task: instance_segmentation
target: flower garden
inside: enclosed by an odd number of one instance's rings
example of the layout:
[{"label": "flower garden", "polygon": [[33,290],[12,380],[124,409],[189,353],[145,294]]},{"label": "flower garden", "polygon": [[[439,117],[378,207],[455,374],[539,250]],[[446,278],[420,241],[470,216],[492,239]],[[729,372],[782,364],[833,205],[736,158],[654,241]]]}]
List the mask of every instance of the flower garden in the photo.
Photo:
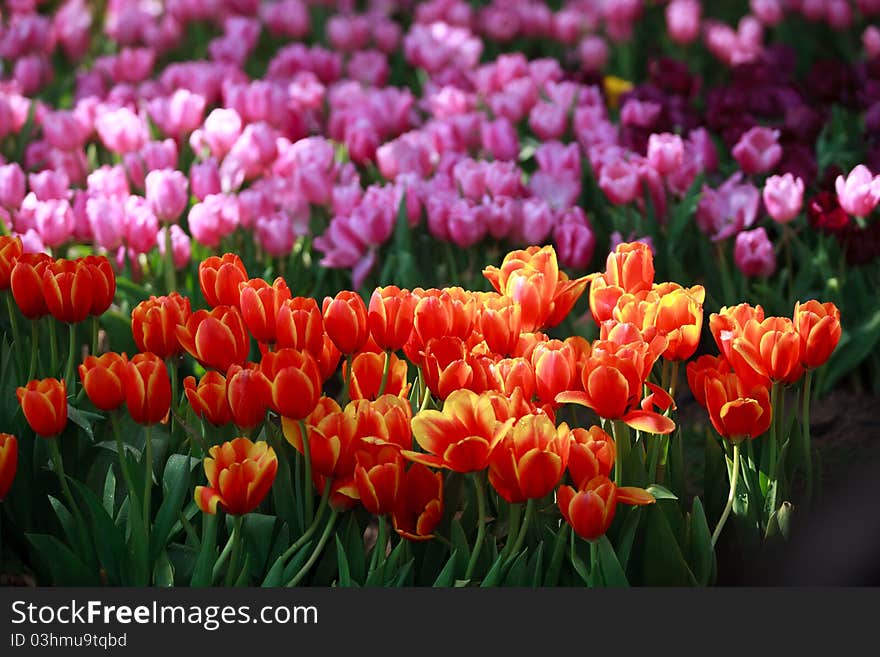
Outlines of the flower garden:
[{"label": "flower garden", "polygon": [[711,586],[728,583],[732,563],[757,559],[794,541],[843,468],[828,469],[810,415],[832,395],[854,395],[876,408],[880,375],[880,220],[880,2],[870,0],[759,0],[713,3],[692,0],[512,1],[9,0],[0,10],[0,291],[0,572],[3,582],[52,586],[484,586]]}]

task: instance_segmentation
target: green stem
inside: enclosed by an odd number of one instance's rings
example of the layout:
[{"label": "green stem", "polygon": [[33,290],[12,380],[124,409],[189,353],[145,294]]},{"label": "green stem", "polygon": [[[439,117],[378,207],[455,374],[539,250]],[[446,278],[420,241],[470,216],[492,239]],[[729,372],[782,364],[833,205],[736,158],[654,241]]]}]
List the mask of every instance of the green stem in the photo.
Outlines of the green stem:
[{"label": "green stem", "polygon": [[236,515],[234,521],[232,535],[232,554],[230,558],[229,566],[226,573],[225,586],[229,587],[233,585],[239,573],[239,565],[242,540],[242,527],[244,516]]},{"label": "green stem", "polygon": [[314,517],[313,498],[312,466],[311,461],[310,448],[307,428],[304,420],[300,420],[299,422],[302,439],[304,468],[305,519],[307,524],[311,524]]},{"label": "green stem", "polygon": [[80,526],[85,527],[84,521],[76,504],[65,475],[62,456],[58,444],[58,437],[49,438],[50,449],[57,476],[59,479],[64,497],[71,508],[71,512]]},{"label": "green stem", "polygon": [[59,361],[57,339],[56,321],[52,316],[47,316],[47,320],[49,323],[49,337],[50,345],[51,367],[51,375],[54,376],[57,374],[59,366]]},{"label": "green stem", "polygon": [[234,540],[234,532],[229,535],[229,536],[220,554],[214,564],[212,570],[212,576],[211,583],[216,582],[220,574],[223,570],[228,561],[231,554]]},{"label": "green stem", "polygon": [[[8,292],[5,294],[8,313],[16,351],[20,355],[24,353],[16,312],[16,308],[12,294]],[[0,221],[0,225],[4,222]]]},{"label": "green stem", "polygon": [[477,503],[478,517],[478,528],[474,546],[466,569],[465,578],[467,580],[471,579],[479,557],[485,537],[486,513],[486,508],[485,479],[483,471],[473,472],[473,479]]},{"label": "green stem", "polygon": [[97,356],[99,347],[100,322],[98,316],[93,316],[91,322],[91,354]]},{"label": "green stem", "polygon": [[143,505],[143,518],[146,538],[149,544],[149,538],[151,523],[151,505],[152,483],[153,450],[152,443],[152,425],[147,424],[145,428],[144,467],[145,475]]},{"label": "green stem", "polygon": [[39,350],[39,335],[38,320],[31,320],[31,356],[28,374],[27,381],[33,380],[36,375],[37,365],[37,358]]},{"label": "green stem", "polygon": [[294,587],[301,581],[317,560],[324,548],[331,534],[339,513],[338,511],[333,510],[330,515],[328,521],[316,547],[307,561],[300,570],[286,585],[286,587]]},{"label": "green stem", "polygon": [[724,299],[721,305],[729,305],[735,303],[736,299],[725,249],[725,242],[717,242],[716,247],[722,280],[722,287]]},{"label": "green stem", "polygon": [[589,540],[590,550],[590,569],[591,587],[597,587],[597,583],[599,572],[598,541],[599,540]]},{"label": "green stem", "polygon": [[68,353],[68,358],[65,373],[65,379],[68,395],[73,395],[75,386],[74,373],[74,358],[77,347],[76,340],[76,325],[71,323],[69,326]]},{"label": "green stem", "polygon": [[804,505],[808,507],[812,496],[813,482],[812,454],[811,445],[810,411],[812,378],[813,370],[807,369],[805,376],[803,391],[802,410],[802,446],[804,462],[805,476],[805,490]]},{"label": "green stem", "polygon": [[614,483],[619,486],[623,486],[625,481],[623,476],[624,466],[624,462],[628,458],[630,450],[630,438],[628,428],[626,424],[618,420],[612,421],[612,432],[617,452],[617,455],[615,460]]},{"label": "green stem", "polygon": [[669,385],[669,393],[672,398],[674,403],[679,373],[680,360],[672,361],[670,382]]},{"label": "green stem", "polygon": [[[384,568],[387,540],[388,540],[387,531],[387,522],[385,514],[378,516],[378,526],[377,539],[371,557],[371,561],[367,579],[375,572]],[[381,583],[381,576],[379,580]]]},{"label": "green stem", "polygon": [[776,471],[777,455],[777,445],[778,441],[777,430],[778,430],[779,400],[780,383],[774,382],[771,388],[771,424],[769,440],[769,459],[767,477],[769,481],[773,479]]},{"label": "green stem", "polygon": [[499,558],[503,560],[507,559],[518,537],[520,524],[522,517],[522,503],[511,503],[509,506],[509,528],[507,538]]},{"label": "green stem", "polygon": [[530,521],[535,512],[536,503],[535,499],[529,499],[527,503],[522,524],[520,528],[515,542],[508,558],[514,558],[515,556],[520,550],[528,533]]},{"label": "green stem", "polygon": [[194,545],[197,550],[200,548],[201,542],[194,528],[191,523],[187,518],[183,511],[179,511],[179,519],[182,528],[187,536],[188,540]]},{"label": "green stem", "polygon": [[[171,407],[176,413],[179,409],[180,400],[179,395],[179,387],[178,372],[174,355],[166,359],[166,369],[168,370],[171,387]],[[169,436],[173,436],[175,424],[175,413],[169,414],[169,425],[168,423]]]},{"label": "green stem", "polygon": [[119,425],[119,415],[120,411],[114,411],[110,413],[112,427],[116,443],[119,462],[122,473],[123,479],[125,483],[130,497],[135,493],[135,488],[127,466],[127,460],[125,454],[125,447],[123,442]]},{"label": "green stem", "polygon": [[711,538],[711,542],[713,547],[715,546],[732,508],[739,476],[740,464],[740,443],[738,442],[733,445],[733,457],[732,472],[730,482],[730,490],[725,507]]},{"label": "green stem", "polygon": [[165,236],[164,271],[165,279],[166,293],[169,294],[176,290],[175,271],[173,259],[172,238],[170,228],[170,224],[166,224],[165,229]]},{"label": "green stem", "polygon": [[421,403],[418,411],[419,413],[425,410],[430,402],[431,396],[430,390],[426,385],[424,389],[424,393],[423,394]]},{"label": "green stem", "polygon": [[377,397],[383,396],[386,388],[389,375],[391,354],[390,350],[384,350],[384,358],[383,371],[380,385]]}]

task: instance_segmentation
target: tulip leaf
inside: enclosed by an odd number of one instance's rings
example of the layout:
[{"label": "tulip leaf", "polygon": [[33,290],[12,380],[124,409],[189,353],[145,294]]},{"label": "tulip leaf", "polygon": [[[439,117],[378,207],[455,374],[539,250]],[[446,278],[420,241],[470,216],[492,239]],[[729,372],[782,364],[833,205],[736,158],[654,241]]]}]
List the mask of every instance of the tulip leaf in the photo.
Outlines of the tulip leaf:
[{"label": "tulip leaf", "polygon": [[508,561],[507,555],[497,557],[487,574],[483,579],[480,585],[482,587],[493,587],[498,585],[502,580],[506,570],[505,565]]},{"label": "tulip leaf", "polygon": [[451,587],[455,580],[455,572],[457,568],[458,557],[459,555],[458,550],[453,550],[446,564],[440,572],[433,584],[433,587]]},{"label": "tulip leaf", "polygon": [[645,517],[644,539],[640,558],[641,572],[640,583],[646,586],[693,586],[697,583],[682,554],[678,541],[669,524],[666,513],[660,508],[659,504],[645,506]]},{"label": "tulip leaf", "polygon": [[680,497],[684,496],[686,492],[686,479],[684,449],[684,436],[680,429],[667,438],[667,449],[666,472],[669,489]]},{"label": "tulip leaf", "polygon": [[582,543],[573,530],[570,534],[570,548],[569,555],[571,563],[575,571],[587,586],[593,586],[592,575],[582,559],[577,553],[577,546]]},{"label": "tulip leaf", "polygon": [[716,555],[711,540],[711,535],[702,504],[699,497],[694,497],[690,518],[690,543],[691,569],[698,583],[702,586],[709,586],[714,582],[717,571]]},{"label": "tulip leaf", "polygon": [[530,574],[528,566],[528,553],[529,549],[527,546],[523,551],[518,554],[511,565],[504,582],[504,586],[511,587],[520,587],[525,586],[529,579]]},{"label": "tulip leaf", "polygon": [[543,568],[544,543],[539,543],[538,547],[529,563],[529,569],[532,573],[530,585],[534,588],[540,587],[542,582]]},{"label": "tulip leaf", "polygon": [[48,567],[53,586],[96,586],[100,585],[98,578],[74,552],[52,535],[27,533],[26,536],[39,555],[39,563]]},{"label": "tulip leaf", "polygon": [[352,580],[348,561],[343,544],[338,534],[335,536],[338,570],[338,575],[337,586],[344,587],[348,587],[352,586]]},{"label": "tulip leaf", "polygon": [[289,582],[298,572],[306,562],[315,546],[316,540],[310,540],[305,543],[293,556],[284,569],[281,582]]},{"label": "tulip leaf", "polygon": [[415,559],[410,559],[400,570],[392,585],[393,587],[398,588],[412,585],[412,571]]},{"label": "tulip leaf", "polygon": [[116,479],[112,465],[108,470],[104,483],[103,494],[103,507],[112,518],[115,513]]},{"label": "tulip leaf", "polygon": [[629,559],[641,518],[641,507],[636,506],[628,509],[624,523],[618,537],[616,553],[619,561],[624,571],[627,570]]},{"label": "tulip leaf", "polygon": [[202,514],[203,529],[202,542],[194,568],[191,583],[191,587],[206,587],[211,585],[213,580],[213,568],[217,557],[216,542],[218,519],[216,514]]},{"label": "tulip leaf", "polygon": [[106,573],[109,584],[118,586],[121,582],[121,559],[125,551],[125,541],[121,529],[115,525],[112,518],[95,494],[86,486],[75,480],[71,480],[75,490],[85,503],[91,519],[93,541],[100,565]]},{"label": "tulip leaf", "polygon": [[178,586],[188,585],[191,580],[198,554],[196,549],[188,545],[182,545],[178,543],[172,543],[168,545],[167,552],[169,560],[173,569],[175,579],[174,584]]},{"label": "tulip leaf", "polygon": [[453,550],[459,554],[459,558],[460,566],[457,572],[463,574],[467,563],[470,558],[471,552],[467,538],[460,520],[456,518],[452,522],[451,528],[452,532],[451,541]]},{"label": "tulip leaf", "polygon": [[666,488],[658,484],[653,484],[646,489],[656,500],[676,500],[680,499],[676,495]]},{"label": "tulip leaf", "polygon": [[151,558],[155,558],[165,546],[172,529],[178,518],[188,491],[191,495],[190,475],[198,460],[182,454],[172,454],[166,463],[163,475],[163,499],[155,518],[155,522],[151,534]]},{"label": "tulip leaf", "polygon": [[[272,489],[274,508],[282,520],[286,521],[292,529],[291,535],[298,538],[305,531],[303,507],[293,501],[302,500],[304,496],[295,492],[291,478],[291,460],[288,452],[285,448],[285,443],[281,443],[275,447],[279,457],[276,476]],[[299,458],[298,453],[293,462],[293,466],[299,473]],[[299,484],[295,491],[303,490]]]},{"label": "tulip leaf", "polygon": [[158,587],[170,587],[174,586],[174,570],[167,551],[163,549],[158,555],[153,568],[153,582]]},{"label": "tulip leaf", "polygon": [[277,517],[254,512],[250,512],[244,519],[242,528],[245,551],[251,558],[251,563],[257,568],[257,572],[261,573],[265,571],[272,547],[274,531]]},{"label": "tulip leaf", "polygon": [[252,566],[252,554],[248,552],[244,556],[244,563],[243,563],[239,574],[233,585],[235,587],[247,587],[250,583],[250,570]]},{"label": "tulip leaf", "polygon": [[90,420],[102,420],[103,416],[76,408],[68,403],[67,412],[68,420],[72,422],[77,426],[84,430],[90,441],[94,443],[95,439]]},{"label": "tulip leaf", "polygon": [[68,543],[72,545],[79,545],[79,540],[78,533],[74,519],[72,515],[60,500],[51,495],[47,495],[49,501],[62,527],[67,538]]},{"label": "tulip leaf", "polygon": [[356,517],[355,513],[350,513],[348,522],[344,531],[344,540],[345,550],[349,563],[349,567],[353,581],[357,583],[364,582],[367,574],[367,562],[362,531]]},{"label": "tulip leaf", "polygon": [[545,534],[548,544],[552,542],[554,546],[548,569],[543,582],[544,586],[552,587],[557,586],[565,554],[566,542],[566,534],[568,530],[568,525],[566,524],[559,528],[555,535],[549,527],[545,529]]},{"label": "tulip leaf", "polygon": [[613,548],[607,536],[603,535],[598,540],[598,565],[604,586],[616,588],[629,587],[629,582]]}]

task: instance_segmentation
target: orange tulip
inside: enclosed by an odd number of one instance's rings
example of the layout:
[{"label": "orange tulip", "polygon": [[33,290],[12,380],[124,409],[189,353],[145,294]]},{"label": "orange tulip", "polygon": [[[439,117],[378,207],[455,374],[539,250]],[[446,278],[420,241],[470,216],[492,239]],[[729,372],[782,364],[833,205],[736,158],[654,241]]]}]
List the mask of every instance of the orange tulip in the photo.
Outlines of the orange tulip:
[{"label": "orange tulip", "polygon": [[215,514],[218,506],[230,515],[244,515],[256,509],[268,493],[273,483],[277,472],[278,462],[274,450],[265,442],[260,441],[255,443],[243,436],[213,447],[209,451],[210,456],[204,459],[204,468],[209,486],[196,486],[194,494],[195,502],[204,513]]},{"label": "orange tulip", "polygon": [[225,371],[233,364],[242,364],[247,360],[250,344],[250,339],[240,312],[235,306],[219,305],[210,310],[198,310],[189,317],[184,325],[176,327],[177,339],[182,347],[205,367]]},{"label": "orange tulip", "polygon": [[10,289],[12,269],[23,252],[22,240],[17,236],[0,235],[0,291],[6,290]]},{"label": "orange tulip", "polygon": [[[322,419],[333,413],[341,413],[342,409],[332,397],[322,396],[319,400],[315,408],[302,422],[308,427],[315,427],[319,425]],[[287,441],[299,452],[303,454],[302,436],[300,422],[289,418],[281,417],[283,433]]]},{"label": "orange tulip", "polygon": [[492,266],[484,268],[483,273],[497,291],[519,303],[522,308],[522,330],[527,332],[558,325],[569,313],[586,288],[589,281],[588,276],[572,280],[563,272],[559,270],[555,249],[551,246],[531,246],[524,250],[512,251],[506,255],[500,268]]},{"label": "orange tulip", "polygon": [[528,359],[520,357],[503,359],[492,365],[497,377],[501,382],[502,392],[506,395],[512,395],[515,389],[520,389],[525,400],[530,400],[534,397],[536,389],[535,370],[531,363]]},{"label": "orange tulip", "polygon": [[322,383],[317,362],[308,352],[286,348],[265,354],[259,368],[269,382],[269,405],[279,415],[296,420],[303,419],[311,413],[317,404],[322,392]]},{"label": "orange tulip", "polygon": [[93,297],[92,273],[88,267],[80,260],[59,259],[48,263],[42,273],[43,295],[50,314],[57,320],[70,323],[76,323],[85,319],[88,315],[91,308]]},{"label": "orange tulip", "polygon": [[83,262],[90,270],[92,277],[92,304],[88,314],[97,317],[101,315],[112,305],[116,290],[116,276],[111,264],[106,256],[89,255],[82,258]]},{"label": "orange tulip", "polygon": [[209,370],[202,377],[197,384],[194,376],[187,376],[183,382],[184,390],[190,405],[197,416],[205,419],[217,426],[225,425],[232,420],[232,413],[227,396],[227,383],[224,375],[214,370]]},{"label": "orange tulip", "polygon": [[416,441],[426,453],[404,450],[403,455],[410,460],[432,467],[442,467],[461,472],[479,471],[487,467],[492,450],[505,436],[513,425],[514,419],[510,418],[502,422],[497,419],[491,398],[488,394],[480,395],[468,390],[456,390],[446,399],[442,411],[428,410],[418,413],[412,420],[412,430]]},{"label": "orange tulip", "polygon": [[[746,362],[751,370],[772,381],[790,384],[799,379],[804,372],[800,362],[800,354],[801,340],[791,320],[787,318],[769,317],[762,321],[750,320],[745,325],[741,336],[733,338],[732,350]],[[736,360],[733,368],[739,373]]]},{"label": "orange tulip", "polygon": [[704,384],[706,407],[713,425],[720,435],[735,443],[758,437],[769,429],[772,418],[772,410],[768,388],[760,385],[748,388],[736,373],[714,373],[710,371],[706,373]]},{"label": "orange tulip", "polygon": [[37,319],[49,313],[43,290],[43,273],[52,260],[46,253],[25,253],[18,257],[12,269],[10,276],[10,286],[14,299],[22,314],[29,319]]},{"label": "orange tulip", "polygon": [[568,465],[568,470],[576,487],[580,488],[598,476],[609,477],[616,459],[616,447],[612,437],[599,427],[594,425],[588,429],[578,428],[573,429],[570,434],[571,444]]},{"label": "orange tulip", "polygon": [[277,311],[275,320],[276,324],[275,340],[277,349],[288,347],[309,352],[316,357],[320,355],[324,347],[324,332],[322,315],[317,303],[313,298],[303,297],[295,297],[282,301]]},{"label": "orange tulip", "polygon": [[410,361],[422,367],[426,345],[434,338],[453,337],[465,341],[472,333],[475,308],[473,297],[469,298],[461,288],[434,289],[424,290],[418,288],[412,292],[418,300],[414,309],[413,329],[407,342],[404,346],[404,352]]},{"label": "orange tulip", "polygon": [[706,354],[701,356],[694,361],[688,363],[686,371],[689,387],[699,405],[706,409],[705,390],[705,383],[706,377],[714,373],[719,373],[724,374],[732,372],[731,366],[723,356],[715,356]]},{"label": "orange tulip", "polygon": [[720,352],[738,374],[749,386],[769,384],[769,379],[763,372],[755,369],[738,351],[733,348],[734,340],[743,336],[745,327],[749,321],[763,322],[765,318],[764,309],[759,305],[753,307],[746,303],[731,307],[723,307],[719,313],[710,314],[709,325],[710,331]]},{"label": "orange tulip", "polygon": [[534,369],[536,385],[536,391],[539,401],[555,403],[557,394],[572,389],[576,370],[576,355],[568,343],[555,339],[538,344],[533,351],[531,357],[531,362]]},{"label": "orange tulip", "polygon": [[417,302],[416,297],[408,290],[392,285],[376,288],[370,298],[367,317],[369,332],[380,348],[384,350],[395,351],[402,349],[408,340],[413,328],[415,307]]},{"label": "orange tulip", "polygon": [[260,370],[259,365],[252,363],[247,363],[244,367],[235,363],[230,366],[226,374],[226,391],[227,399],[234,424],[242,429],[249,429],[258,426],[264,419],[268,410],[271,389],[270,382]]},{"label": "orange tulip", "polygon": [[132,333],[135,343],[140,351],[150,351],[164,359],[175,355],[182,350],[177,337],[177,326],[184,327],[192,313],[190,300],[175,291],[166,296],[152,296],[134,307],[131,314]]},{"label": "orange tulip", "polygon": [[151,424],[164,421],[169,412],[172,396],[169,376],[164,360],[149,351],[135,355],[127,364],[124,383],[128,413],[135,422],[142,424]]},{"label": "orange tulip", "polygon": [[614,309],[623,293],[635,293],[652,288],[654,276],[653,254],[649,246],[641,242],[621,243],[606,259],[606,269],[604,273],[591,279],[589,302],[591,312],[598,325],[612,318]]},{"label": "orange tulip", "polygon": [[522,416],[493,450],[489,464],[489,481],[502,498],[511,503],[519,503],[531,499],[541,498],[550,493],[560,481],[567,465],[571,443],[569,427],[565,422],[556,427],[550,418],[542,414]]},{"label": "orange tulip", "polygon": [[432,338],[425,346],[423,372],[426,385],[434,396],[444,400],[454,391],[465,388],[471,388],[474,377],[473,367],[469,362],[465,345],[461,339],[453,336],[438,338]]},{"label": "orange tulip", "polygon": [[486,301],[479,313],[479,328],[490,350],[499,356],[508,356],[512,354],[519,340],[521,325],[522,308],[519,303],[508,297],[499,295]]},{"label": "orange tulip", "polygon": [[96,357],[92,355],[87,356],[78,369],[84,390],[94,405],[101,410],[106,411],[114,410],[124,404],[126,397],[124,385],[127,365],[127,357],[114,352],[108,352]]},{"label": "orange tulip", "polygon": [[557,493],[557,500],[562,516],[578,535],[585,540],[594,541],[606,533],[614,518],[618,502],[635,505],[644,505],[654,503],[656,499],[645,490],[633,487],[619,487],[606,477],[598,476],[585,484],[577,490],[569,486],[561,486]]},{"label": "orange tulip", "polygon": [[277,277],[271,286],[262,278],[254,278],[240,284],[240,294],[239,305],[244,322],[253,337],[260,342],[270,344],[276,342],[276,324],[278,312],[284,302],[291,299],[291,292],[283,278]]},{"label": "orange tulip", "polygon": [[420,463],[413,463],[406,471],[401,482],[402,486],[397,505],[393,512],[393,525],[396,532],[403,538],[413,541],[425,541],[435,537],[432,533],[442,518],[444,508],[443,477],[441,472],[431,470]]},{"label": "orange tulip", "polygon": [[16,394],[26,420],[35,433],[47,438],[56,436],[63,431],[67,423],[67,391],[65,381],[53,378],[28,381],[26,386],[17,388]]},{"label": "orange tulip", "polygon": [[326,382],[336,371],[342,355],[333,342],[325,333],[323,336],[323,346],[317,357],[318,364],[322,382]]},{"label": "orange tulip", "polygon": [[347,372],[345,378],[349,380],[349,393],[351,399],[367,399],[374,400],[378,396],[386,358],[390,358],[388,375],[384,392],[399,396],[407,396],[410,386],[407,382],[408,366],[407,361],[401,359],[392,353],[384,353],[362,352],[353,358],[350,376]]},{"label": "orange tulip", "polygon": [[560,393],[556,397],[556,403],[574,403],[592,408],[600,417],[607,419],[618,419],[639,430],[657,434],[668,434],[676,427],[671,419],[648,410],[638,409],[646,376],[645,364],[649,346],[641,342],[641,349],[626,346],[620,347],[613,343],[603,342],[600,347],[595,344],[592,352],[581,373],[582,390],[574,390]]},{"label": "orange tulip", "polygon": [[366,342],[369,336],[367,328],[367,309],[361,296],[355,292],[346,290],[339,292],[334,298],[326,297],[323,302],[322,311],[325,331],[342,354],[350,355],[360,350]]},{"label": "orange tulip", "polygon": [[204,299],[212,308],[221,305],[238,307],[240,297],[239,284],[248,280],[247,272],[243,262],[237,254],[227,253],[222,256],[211,256],[199,263],[198,272],[200,287]]},{"label": "orange tulip", "polygon": [[0,433],[0,503],[4,500],[10,489],[14,480],[17,469],[18,443],[16,436],[6,433]]},{"label": "orange tulip", "polygon": [[698,285],[688,289],[677,287],[660,296],[657,302],[654,325],[658,332],[667,338],[667,346],[662,355],[668,360],[686,360],[694,354],[698,346],[703,325],[703,305],[705,297],[705,289]]},{"label": "orange tulip", "polygon": [[391,514],[397,506],[399,497],[403,484],[405,462],[398,447],[386,443],[378,445],[370,445],[358,451],[354,476],[354,482],[358,498],[366,510],[376,515]]},{"label": "orange tulip", "polygon": [[801,341],[800,360],[804,368],[813,369],[823,365],[828,359],[840,340],[842,331],[840,321],[840,310],[831,302],[821,303],[815,300],[810,300],[803,304],[796,302],[794,312],[794,324]]}]

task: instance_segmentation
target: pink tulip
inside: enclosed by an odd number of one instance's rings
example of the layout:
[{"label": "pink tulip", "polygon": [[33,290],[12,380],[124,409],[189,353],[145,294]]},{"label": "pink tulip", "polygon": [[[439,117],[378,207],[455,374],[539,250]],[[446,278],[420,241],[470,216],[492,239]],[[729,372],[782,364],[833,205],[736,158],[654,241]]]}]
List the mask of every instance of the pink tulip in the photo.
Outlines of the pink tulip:
[{"label": "pink tulip", "polygon": [[179,139],[195,130],[202,122],[206,105],[205,98],[186,89],[177,89],[169,96],[157,98],[149,103],[148,110],[152,119],[165,135]]},{"label": "pink tulip", "polygon": [[126,243],[135,254],[148,253],[156,244],[156,236],[159,228],[158,221],[150,205],[144,197],[136,195],[131,195],[126,200],[124,205],[126,225]]},{"label": "pink tulip", "polygon": [[[243,124],[240,114],[233,109],[223,108],[216,108],[210,112],[206,118],[200,135],[212,155],[220,160],[227,154],[241,134]],[[198,153],[201,149],[193,145],[193,149]],[[193,133],[193,138],[196,139],[197,133]]]},{"label": "pink tulip", "polygon": [[108,197],[99,196],[87,199],[85,210],[88,223],[95,245],[110,251],[118,249],[125,237],[126,221],[124,206],[116,199]]},{"label": "pink tulip", "polygon": [[665,15],[668,31],[672,40],[681,45],[685,45],[691,43],[697,39],[700,33],[701,5],[698,0],[673,0],[666,6]]},{"label": "pink tulip", "polygon": [[240,220],[238,201],[236,196],[225,194],[208,195],[203,201],[192,206],[188,215],[188,224],[193,237],[201,244],[214,248],[218,247],[222,239],[233,232],[239,224]]},{"label": "pink tulip", "polygon": [[568,124],[569,108],[549,102],[540,102],[533,107],[529,116],[529,126],[538,138],[544,141],[561,138],[565,132]]},{"label": "pink tulip", "polygon": [[216,159],[210,157],[208,160],[193,163],[190,170],[190,187],[194,196],[201,201],[207,196],[213,194],[219,194],[221,191],[221,185],[218,165]]},{"label": "pink tulip", "polygon": [[602,70],[606,64],[609,56],[609,49],[607,43],[601,36],[595,35],[588,35],[580,43],[577,50],[579,61],[582,68],[586,71],[592,72]]},{"label": "pink tulip", "polygon": [[99,137],[106,148],[112,152],[122,154],[139,150],[148,139],[148,134],[145,123],[141,117],[126,107],[121,107],[116,109],[106,110],[99,114],[95,120],[95,128]]},{"label": "pink tulip", "polygon": [[129,196],[130,192],[128,181],[124,168],[120,165],[104,165],[90,172],[87,179],[87,190],[90,196],[94,197],[99,196],[103,196],[117,199],[123,201]]},{"label": "pink tulip", "polygon": [[11,210],[16,209],[20,206],[24,198],[26,191],[26,181],[24,172],[17,163],[11,163],[0,166],[0,206]]},{"label": "pink tulip", "polygon": [[516,160],[519,154],[519,143],[515,127],[508,119],[500,118],[493,121],[486,121],[481,127],[481,136],[483,148],[496,160]]},{"label": "pink tulip", "polygon": [[51,199],[44,201],[37,201],[34,215],[35,227],[45,245],[52,248],[60,246],[65,243],[71,238],[75,225],[75,219],[70,205],[67,200]]},{"label": "pink tulip", "polygon": [[662,105],[651,101],[644,101],[634,98],[629,98],[624,104],[621,109],[620,118],[622,124],[635,126],[643,128],[650,128],[658,118],[662,110]]},{"label": "pink tulip", "polygon": [[865,165],[860,164],[855,167],[845,179],[841,174],[835,179],[835,188],[840,206],[849,214],[856,217],[866,217],[871,213],[880,201],[880,177],[874,176]]},{"label": "pink tulip", "polygon": [[778,223],[787,223],[794,219],[799,213],[803,202],[804,182],[800,177],[796,178],[789,172],[782,176],[772,176],[766,179],[763,191],[763,201],[769,215]]},{"label": "pink tulip", "polygon": [[776,259],[773,246],[763,226],[752,230],[740,232],[737,236],[734,249],[734,259],[737,266],[744,275],[751,277],[772,275],[776,268]]},{"label": "pink tulip", "polygon": [[45,201],[53,199],[66,199],[69,195],[69,176],[62,170],[47,169],[36,173],[32,173],[28,174],[28,183],[31,190],[40,201]]},{"label": "pink tulip", "polygon": [[290,217],[283,211],[257,219],[255,227],[258,242],[269,255],[276,257],[284,257],[290,254],[296,237]]},{"label": "pink tulip", "polygon": [[684,154],[684,144],[680,136],[669,133],[651,134],[648,140],[647,159],[649,164],[661,175],[667,175],[678,169],[682,162]]},{"label": "pink tulip", "polygon": [[631,203],[639,195],[640,187],[640,180],[638,167],[621,159],[616,159],[601,167],[598,184],[600,188],[613,204],[620,205]]},{"label": "pink tulip", "polygon": [[163,223],[171,223],[176,222],[188,204],[188,182],[186,176],[180,171],[173,169],[152,170],[147,174],[145,180],[145,195],[158,220]]},{"label": "pink tulip", "polygon": [[160,230],[157,236],[157,244],[160,253],[164,256],[166,242],[165,233],[166,229],[171,231],[171,237],[172,259],[174,264],[174,268],[178,270],[184,269],[189,263],[191,258],[191,242],[190,238],[179,225],[174,224],[164,226]]},{"label": "pink tulip", "polygon": [[578,207],[573,207],[564,213],[560,218],[553,231],[553,240],[560,263],[563,267],[584,270],[590,265],[595,249],[595,237],[585,213]]},{"label": "pink tulip", "polygon": [[784,16],[784,11],[780,0],[750,0],[750,9],[761,22],[769,27],[773,27],[779,24],[782,20]]},{"label": "pink tulip", "polygon": [[52,147],[65,151],[71,151],[81,148],[85,142],[87,136],[80,122],[73,112],[63,110],[48,113],[43,117],[42,124],[43,134],[46,140]]},{"label": "pink tulip", "polygon": [[779,131],[764,127],[757,126],[752,128],[743,134],[732,150],[732,154],[745,174],[749,175],[768,172],[776,166],[782,157],[782,148],[778,143]]},{"label": "pink tulip", "polygon": [[862,44],[866,54],[867,58],[872,59],[880,57],[880,28],[874,25],[867,26],[862,35]]},{"label": "pink tulip", "polygon": [[756,219],[760,202],[760,191],[750,183],[740,183],[742,176],[741,172],[737,172],[727,180],[716,190],[703,186],[695,217],[699,228],[714,241],[719,241],[732,236],[743,230],[751,227]]}]

